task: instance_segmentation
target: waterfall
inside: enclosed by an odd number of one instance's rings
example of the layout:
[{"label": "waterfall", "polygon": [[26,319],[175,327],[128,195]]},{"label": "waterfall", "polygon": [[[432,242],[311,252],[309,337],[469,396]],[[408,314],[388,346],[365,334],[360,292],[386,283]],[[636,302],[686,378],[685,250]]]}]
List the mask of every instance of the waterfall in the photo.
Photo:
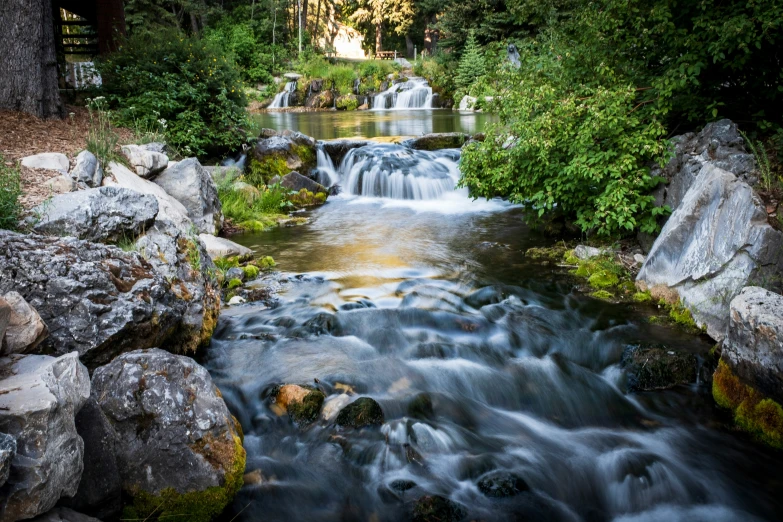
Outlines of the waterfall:
[{"label": "waterfall", "polygon": [[297,81],[293,81],[287,82],[284,90],[275,95],[273,102],[267,107],[271,109],[280,108],[285,108],[289,106],[289,100],[290,94],[296,90],[297,85]]},{"label": "waterfall", "polygon": [[432,109],[432,89],[424,78],[414,77],[410,77],[407,82],[402,82],[394,84],[386,90],[376,95],[373,101],[373,110],[398,109]]},{"label": "waterfall", "polygon": [[344,193],[365,196],[413,200],[432,200],[454,191],[459,175],[458,163],[460,152],[457,148],[435,151],[423,151],[396,144],[373,144],[352,149],[347,152],[338,169],[335,169],[330,157],[322,148],[318,148],[317,165],[316,171],[320,182],[329,186],[339,183]]}]

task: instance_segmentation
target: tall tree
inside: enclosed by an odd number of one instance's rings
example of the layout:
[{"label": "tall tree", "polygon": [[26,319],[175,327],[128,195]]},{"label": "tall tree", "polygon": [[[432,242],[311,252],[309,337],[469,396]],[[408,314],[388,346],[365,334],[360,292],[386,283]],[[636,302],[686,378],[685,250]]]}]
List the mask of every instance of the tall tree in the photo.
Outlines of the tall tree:
[{"label": "tall tree", "polygon": [[53,8],[50,0],[1,0],[0,5],[0,90],[0,108],[23,111],[41,118],[65,117],[65,110],[59,95],[57,64],[55,48]]},{"label": "tall tree", "polygon": [[412,24],[414,15],[413,0],[359,0],[357,9],[351,14],[350,19],[360,23],[370,23],[375,27],[376,53],[382,51],[382,35],[385,22],[397,34],[404,34]]}]

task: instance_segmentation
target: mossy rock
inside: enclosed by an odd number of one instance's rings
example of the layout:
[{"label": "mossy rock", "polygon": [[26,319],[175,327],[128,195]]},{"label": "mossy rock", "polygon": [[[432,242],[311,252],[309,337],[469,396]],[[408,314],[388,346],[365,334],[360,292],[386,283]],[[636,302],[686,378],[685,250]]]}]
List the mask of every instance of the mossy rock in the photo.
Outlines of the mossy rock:
[{"label": "mossy rock", "polygon": [[783,407],[754,388],[742,382],[722,358],[713,377],[712,388],[713,397],[718,405],[733,412],[734,421],[739,428],[751,434],[759,440],[778,449],[783,449]]},{"label": "mossy rock", "polygon": [[666,389],[682,384],[696,383],[698,367],[698,361],[695,355],[689,353],[672,350],[662,345],[637,345],[627,347],[622,354],[621,365],[628,373],[628,391],[642,391]]},{"label": "mossy rock", "polygon": [[566,247],[562,245],[556,245],[551,247],[534,247],[525,251],[525,258],[532,261],[547,264],[556,264],[562,262],[567,251]]},{"label": "mossy rock", "polygon": [[383,412],[380,406],[374,399],[367,397],[362,397],[343,408],[339,413],[335,421],[338,426],[351,427],[357,429],[370,426],[379,426],[383,424],[385,420]]},{"label": "mossy rock", "polygon": [[184,520],[195,522],[208,522],[221,513],[234,498],[242,486],[246,462],[246,454],[238,434],[233,434],[234,450],[229,462],[222,463],[225,467],[226,473],[222,485],[211,487],[205,490],[180,493],[172,488],[166,488],[157,494],[153,494],[139,490],[126,492],[131,500],[129,504],[123,509],[122,520],[143,520],[147,521]]},{"label": "mossy rock", "polygon": [[300,426],[307,426],[317,419],[325,400],[325,396],[323,392],[310,386],[301,385],[284,385],[276,388],[273,392],[277,406],[283,407],[293,422]]},{"label": "mossy rock", "polygon": [[416,503],[413,510],[413,522],[457,522],[463,519],[466,513],[465,509],[459,504],[439,495],[427,495],[420,498]]},{"label": "mossy rock", "polygon": [[338,110],[345,110],[352,111],[357,109],[360,104],[358,96],[354,95],[344,95],[338,97],[335,102],[335,105]]},{"label": "mossy rock", "polygon": [[412,149],[431,151],[455,148],[460,148],[470,139],[469,135],[458,132],[453,132],[449,133],[433,133],[424,135],[411,141],[410,145]]},{"label": "mossy rock", "polygon": [[411,417],[421,419],[430,419],[434,417],[434,413],[432,401],[430,395],[427,393],[420,393],[411,400],[408,405],[408,415]]},{"label": "mossy rock", "polygon": [[477,484],[478,489],[486,496],[492,498],[503,498],[510,497],[529,490],[529,486],[522,478],[515,474],[502,471],[492,472],[482,477]]},{"label": "mossy rock", "polygon": [[259,267],[251,264],[241,267],[247,280],[255,279],[259,275],[260,271]]},{"label": "mossy rock", "polygon": [[610,301],[614,299],[614,295],[611,293],[605,290],[599,290],[589,294],[593,297],[597,299],[603,300]]}]

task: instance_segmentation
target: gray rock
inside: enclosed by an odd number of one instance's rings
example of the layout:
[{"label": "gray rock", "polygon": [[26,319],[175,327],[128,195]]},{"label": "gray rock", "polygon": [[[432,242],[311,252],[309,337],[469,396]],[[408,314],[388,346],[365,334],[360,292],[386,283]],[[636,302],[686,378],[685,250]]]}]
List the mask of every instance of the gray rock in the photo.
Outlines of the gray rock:
[{"label": "gray rock", "polygon": [[100,520],[77,512],[65,507],[58,507],[50,511],[31,520],[30,522],[101,522]]},{"label": "gray rock", "polygon": [[651,288],[660,285],[675,289],[698,323],[705,326],[708,334],[719,342],[725,337],[729,319],[729,306],[732,299],[751,281],[767,281],[770,285],[780,284],[783,267],[783,234],[768,226],[765,208],[749,185],[728,172],[707,163],[700,172],[680,205],[670,217],[653,246],[636,280]]},{"label": "gray rock", "polygon": [[372,144],[373,142],[366,140],[340,139],[319,142],[319,144],[327,155],[330,157],[335,166],[339,166],[344,157],[350,150]]},{"label": "gray rock", "polygon": [[125,188],[108,186],[58,195],[36,208],[33,212],[40,217],[33,227],[36,232],[44,235],[71,236],[95,242],[115,242],[123,238],[136,237],[153,224],[158,213],[159,205],[155,197]]},{"label": "gray rock", "polygon": [[233,306],[245,303],[247,301],[243,297],[234,295],[229,301],[228,304],[229,306]]},{"label": "gray rock", "polygon": [[9,303],[0,295],[0,354],[5,348],[5,336],[8,326],[10,322],[12,313],[12,309]]},{"label": "gray rock", "polygon": [[291,72],[283,74],[283,78],[293,81],[297,80],[302,77],[302,75],[297,73]]},{"label": "gray rock", "polygon": [[313,193],[323,192],[323,193],[328,194],[329,192],[327,188],[313,180],[294,171],[284,176],[280,181],[281,186],[297,192],[303,189],[305,189]]},{"label": "gray rock", "polygon": [[222,207],[218,195],[215,183],[196,158],[188,158],[165,170],[153,181],[185,207],[188,216],[195,226],[199,233],[216,234],[222,229],[223,223]]},{"label": "gray rock", "polygon": [[241,169],[235,165],[228,166],[203,166],[203,167],[217,185],[228,178],[228,181],[238,179],[242,174]]},{"label": "gray rock", "polygon": [[244,470],[244,454],[235,422],[208,372],[190,358],[175,355],[156,348],[123,354],[109,364],[96,369],[92,381],[94,395],[118,437],[117,462],[124,493],[143,491],[154,495],[169,487],[180,493],[201,491],[214,487],[239,488]]},{"label": "gray rock", "polygon": [[185,321],[191,302],[175,293],[183,288],[174,281],[170,282],[137,252],[124,252],[117,248],[68,238],[55,238],[0,231],[0,293],[16,291],[35,308],[49,328],[51,334],[41,345],[41,349],[59,355],[76,350],[85,364],[92,367],[108,362],[122,352],[163,343],[173,351],[190,346],[192,334]]},{"label": "gray rock", "polygon": [[142,178],[132,172],[122,165],[114,162],[109,165],[108,170],[111,177],[104,178],[103,184],[109,186],[117,186],[127,188],[143,194],[153,195],[158,201],[159,211],[155,223],[162,230],[172,230],[172,233],[176,233],[175,229],[185,233],[190,233],[193,226],[192,222],[188,216],[188,211],[181,203],[171,196],[161,187],[156,184]]},{"label": "gray rock", "polygon": [[21,163],[25,167],[37,169],[52,170],[61,172],[67,175],[69,168],[69,160],[64,154],[58,153],[42,153],[22,158]]},{"label": "gray rock", "polygon": [[231,257],[235,256],[244,257],[252,255],[252,250],[227,239],[208,234],[199,234],[199,237],[205,246],[207,252],[212,260],[225,257]]},{"label": "gray rock", "polygon": [[33,352],[46,338],[48,334],[47,326],[33,307],[16,291],[9,291],[3,297],[4,302],[9,306],[11,310],[1,354],[23,354]]},{"label": "gray rock", "polygon": [[577,245],[574,250],[574,256],[582,260],[587,260],[602,255],[604,252],[604,250],[597,248],[585,245]]},{"label": "gray rock", "polygon": [[779,402],[783,402],[783,296],[758,287],[745,287],[731,302],[730,323],[727,336],[723,343],[722,358],[729,363],[736,375],[763,393]]},{"label": "gray rock", "polygon": [[127,145],[122,147],[122,152],[137,175],[143,178],[150,178],[163,171],[168,165],[168,157],[162,153],[152,151],[137,145]]},{"label": "gray rock", "polygon": [[470,139],[469,135],[458,132],[453,132],[449,133],[436,133],[426,134],[409,142],[409,146],[414,149],[430,151],[453,148],[460,148]]},{"label": "gray rock", "polygon": [[4,433],[0,433],[0,489],[5,483],[9,476],[12,461],[16,454],[16,442],[15,438],[8,434]]},{"label": "gray rock", "polygon": [[639,265],[643,265],[646,259],[646,256],[637,253],[633,255],[633,258],[635,262]]},{"label": "gray rock", "polygon": [[11,472],[0,496],[0,519],[10,521],[34,517],[51,509],[62,496],[71,496],[76,493],[83,467],[83,443],[76,430],[74,422],[75,415],[89,397],[90,385],[88,370],[80,363],[76,352],[58,358],[35,355],[14,355],[0,360],[0,364],[10,375],[0,382],[0,431],[10,434],[16,439],[17,450],[11,466]]},{"label": "gray rock", "polygon": [[121,482],[116,458],[118,439],[109,421],[98,404],[94,396],[91,396],[78,413],[75,420],[76,429],[84,444],[84,468],[77,492],[73,498],[63,499],[59,502],[80,512],[103,519],[110,519],[118,516],[122,508],[122,499]]},{"label": "gray rock", "polygon": [[286,167],[290,170],[299,170],[303,172],[308,172],[316,166],[316,141],[300,133],[291,131],[265,139],[260,139],[249,152],[251,169],[254,162],[264,166],[282,159],[286,163]]},{"label": "gray rock", "polygon": [[229,269],[226,273],[226,280],[238,279],[244,283],[245,277],[244,271],[240,268],[235,267]]},{"label": "gray rock", "polygon": [[472,111],[477,101],[478,98],[466,95],[460,100],[460,102],[458,106],[458,110],[463,111]]},{"label": "gray rock", "polygon": [[77,190],[77,182],[69,175],[63,174],[50,179],[45,182],[50,191],[55,194],[62,194],[71,192]]},{"label": "gray rock", "polygon": [[100,187],[103,177],[103,170],[94,154],[86,150],[79,153],[76,159],[76,165],[69,175],[78,182],[83,183],[89,187]]},{"label": "gray rock", "polygon": [[166,154],[166,150],[167,148],[165,143],[159,142],[151,142],[146,144],[140,145],[140,147],[147,151],[152,152],[163,154]]}]

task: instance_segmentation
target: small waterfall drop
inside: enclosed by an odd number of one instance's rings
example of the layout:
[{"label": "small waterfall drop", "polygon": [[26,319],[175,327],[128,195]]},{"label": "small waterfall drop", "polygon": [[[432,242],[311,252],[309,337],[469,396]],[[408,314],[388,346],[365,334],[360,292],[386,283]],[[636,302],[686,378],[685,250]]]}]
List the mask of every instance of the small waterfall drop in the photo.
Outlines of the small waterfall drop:
[{"label": "small waterfall drop", "polygon": [[459,177],[458,161],[461,152],[457,149],[450,149],[435,151],[423,151],[396,144],[373,144],[351,149],[345,156],[338,169],[335,169],[330,156],[320,147],[318,151],[317,174],[320,182],[330,186],[338,183],[346,194],[406,200],[429,200],[438,199],[454,190]]},{"label": "small waterfall drop", "polygon": [[296,90],[297,85],[297,81],[293,81],[287,82],[284,90],[275,95],[273,102],[269,105],[269,109],[281,108],[285,108],[289,106],[289,100],[290,94]]},{"label": "small waterfall drop", "polygon": [[401,82],[394,84],[386,90],[376,95],[373,101],[373,110],[399,109],[431,109],[433,96],[432,89],[424,78],[414,77],[410,77],[407,82]]}]

